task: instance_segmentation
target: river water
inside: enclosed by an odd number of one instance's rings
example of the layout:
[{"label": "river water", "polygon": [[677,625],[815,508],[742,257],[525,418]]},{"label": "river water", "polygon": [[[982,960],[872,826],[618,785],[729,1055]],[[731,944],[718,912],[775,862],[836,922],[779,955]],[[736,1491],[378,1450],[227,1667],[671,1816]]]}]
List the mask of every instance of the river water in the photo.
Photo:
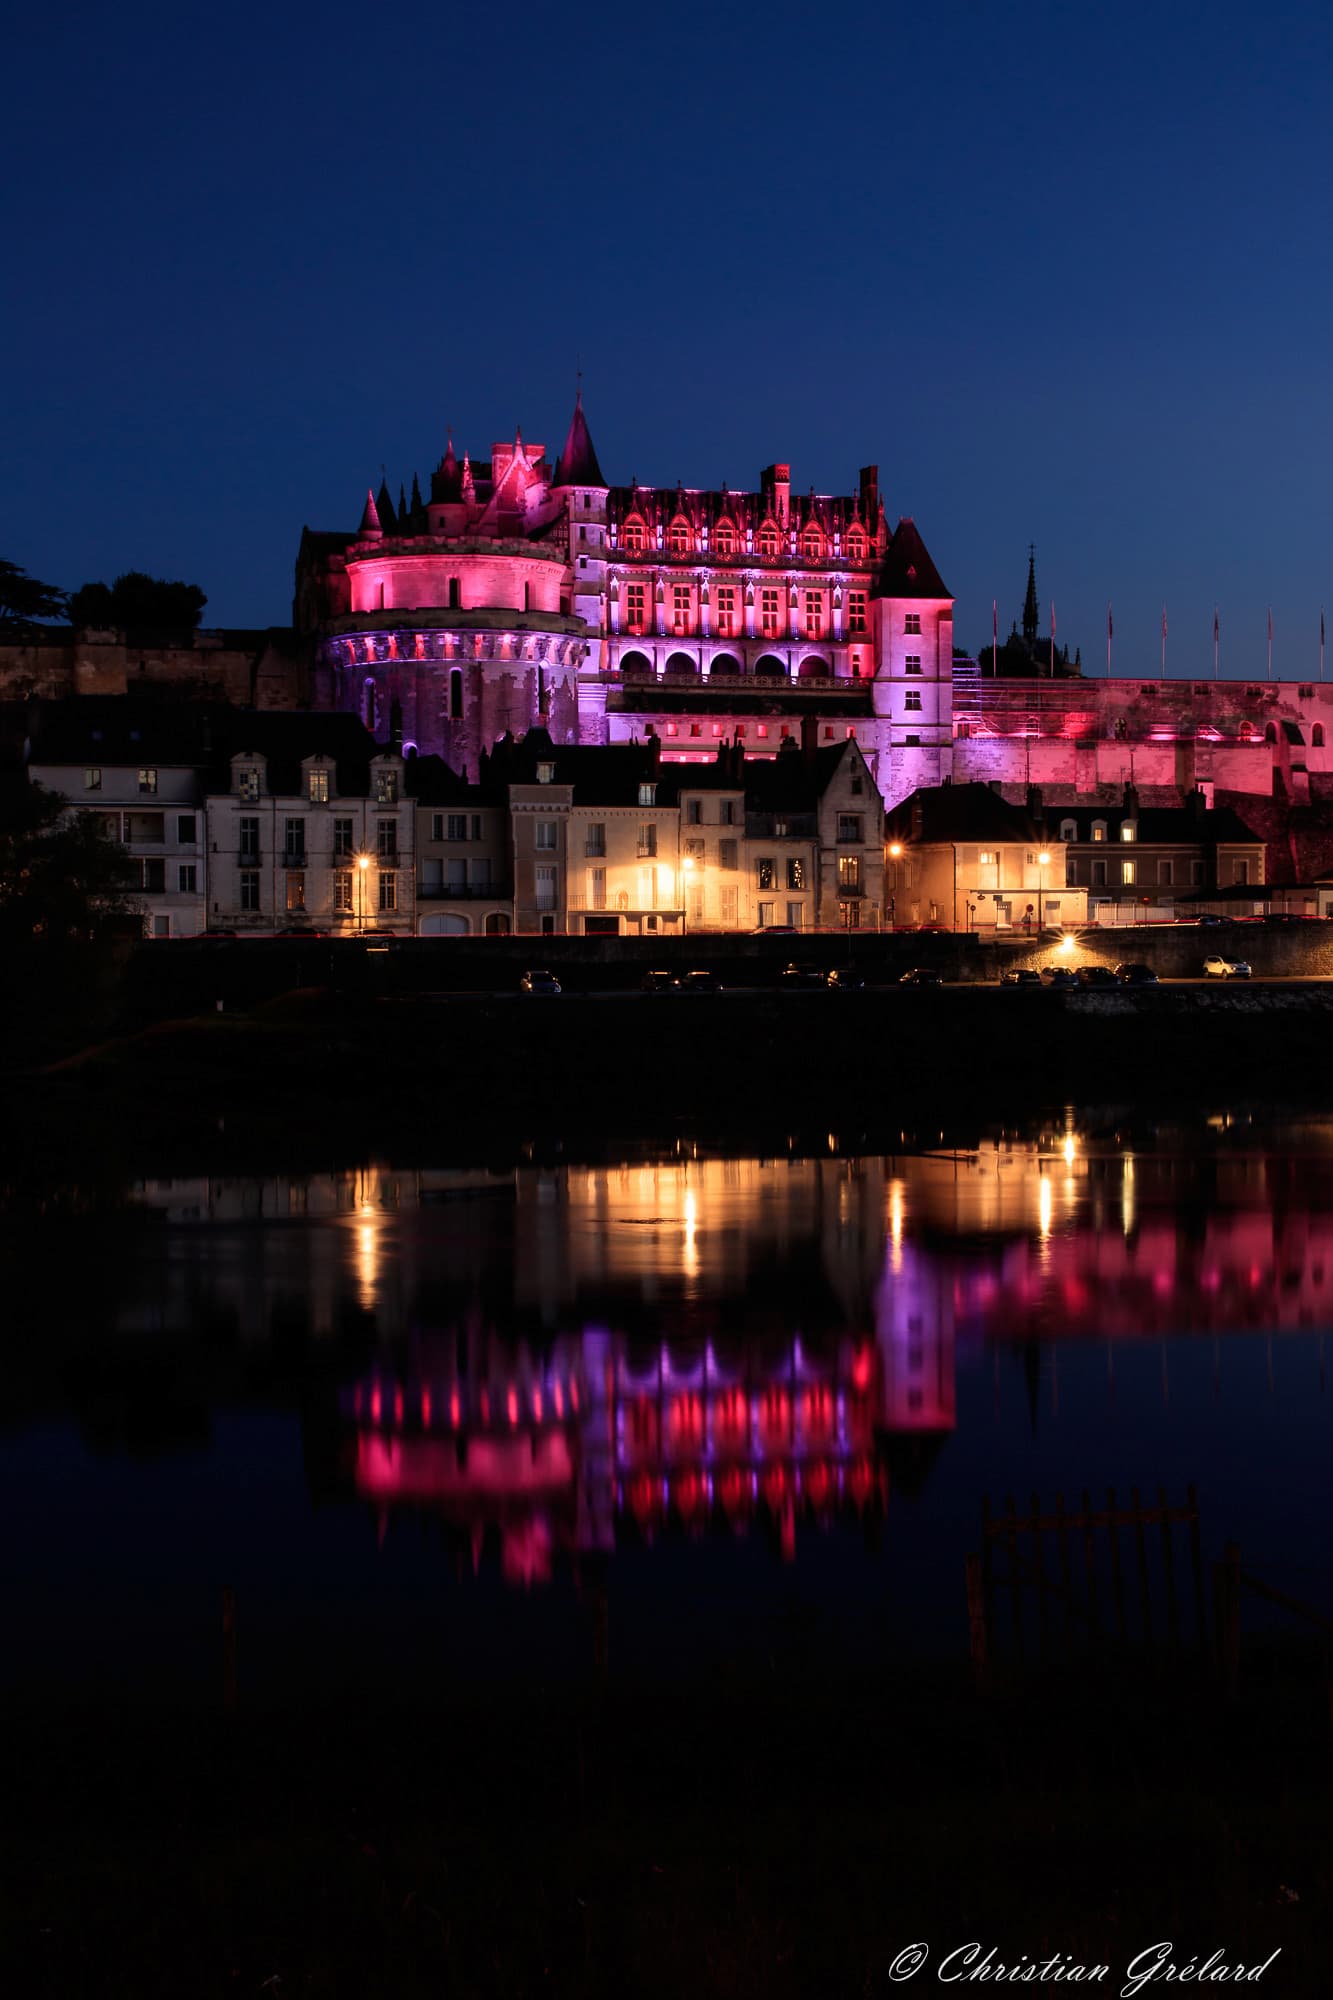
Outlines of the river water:
[{"label": "river water", "polygon": [[[234,1592],[246,1702],[384,1699],[476,1684],[553,1685],[601,1660],[613,1674],[695,1683],[765,1670],[778,1662],[967,1661],[966,1558],[983,1556],[995,1648],[1021,1643],[1005,1566],[1015,1553],[1055,1589],[1021,1604],[1023,1648],[1118,1628],[1126,1644],[1190,1644],[1211,1614],[1212,1568],[1229,1542],[1277,1589],[1327,1609],[1333,1592],[1324,1533],[1333,1501],[1325,1340],[1333,1308],[1333,1121],[1264,1128],[1222,1113],[1192,1129],[1127,1131],[1070,1118],[1040,1131],[850,1158],[837,1146],[767,1158],[695,1154],[426,1170],[373,1161],[322,1175],[147,1180],[126,1188],[122,1205],[9,1237],[12,1316],[0,1437],[0,1496],[10,1528],[0,1562],[8,1629],[0,1688],[29,1702],[216,1701],[221,1593]],[[1021,1538],[1026,1516],[1057,1521],[1059,1508],[1094,1523]],[[987,1534],[1013,1500],[1020,1539]]]}]

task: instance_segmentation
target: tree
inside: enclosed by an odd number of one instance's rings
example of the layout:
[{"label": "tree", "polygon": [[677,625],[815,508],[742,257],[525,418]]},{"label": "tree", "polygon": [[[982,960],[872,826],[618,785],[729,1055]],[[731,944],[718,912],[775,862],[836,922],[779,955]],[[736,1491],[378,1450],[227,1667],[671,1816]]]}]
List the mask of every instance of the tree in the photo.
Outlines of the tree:
[{"label": "tree", "polygon": [[7,962],[35,942],[51,945],[70,940],[90,940],[115,929],[132,908],[126,893],[127,858],[122,847],[108,838],[98,817],[90,812],[69,813],[64,799],[38,785],[14,782],[0,788],[0,950]]},{"label": "tree", "polygon": [[31,576],[23,568],[0,558],[0,633],[7,637],[26,636],[38,622],[62,619],[66,615],[67,599],[64,592]]},{"label": "tree", "polygon": [[142,572],[125,572],[111,586],[98,582],[84,584],[69,600],[69,615],[76,626],[182,634],[196,630],[208,597],[198,585],[156,579]]}]

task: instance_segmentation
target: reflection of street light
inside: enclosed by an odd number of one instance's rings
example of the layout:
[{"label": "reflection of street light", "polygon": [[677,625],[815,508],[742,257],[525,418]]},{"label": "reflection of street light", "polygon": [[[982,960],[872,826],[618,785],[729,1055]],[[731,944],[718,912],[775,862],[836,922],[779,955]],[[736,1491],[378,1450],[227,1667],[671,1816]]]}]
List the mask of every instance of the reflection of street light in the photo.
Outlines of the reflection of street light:
[{"label": "reflection of street light", "polygon": [[696,864],[692,856],[686,855],[681,861],[682,883],[682,937],[688,934],[688,899],[689,875]]},{"label": "reflection of street light", "polygon": [[362,853],[357,856],[357,862],[359,893],[359,912],[358,925],[359,931],[364,931],[366,874],[370,864],[371,857],[366,853]]}]

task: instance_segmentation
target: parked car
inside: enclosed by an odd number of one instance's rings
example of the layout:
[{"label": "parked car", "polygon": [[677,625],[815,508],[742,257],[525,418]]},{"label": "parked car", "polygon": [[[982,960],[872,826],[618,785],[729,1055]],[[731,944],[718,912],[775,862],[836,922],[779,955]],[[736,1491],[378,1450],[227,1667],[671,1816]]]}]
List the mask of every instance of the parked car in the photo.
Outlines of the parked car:
[{"label": "parked car", "polygon": [[715,993],[721,990],[720,984],[716,976],[710,971],[703,969],[693,969],[678,977],[675,988],[682,993]]},{"label": "parked car", "polygon": [[831,989],[841,991],[859,991],[864,989],[865,983],[863,976],[853,967],[834,967],[827,973],[827,986]]},{"label": "parked car", "polygon": [[1078,967],[1076,976],[1081,987],[1089,988],[1107,988],[1115,986],[1118,982],[1116,973],[1106,966],[1095,964],[1085,964]]},{"label": "parked car", "polygon": [[791,963],[780,973],[779,984],[786,989],[805,990],[823,990],[826,983],[825,976],[817,967],[807,964],[799,964]]},{"label": "parked car", "polygon": [[1205,959],[1203,967],[1204,978],[1216,978],[1229,979],[1233,978],[1248,979],[1252,976],[1250,963],[1242,959],[1230,960],[1218,954],[1212,954]]},{"label": "parked car", "polygon": [[676,984],[675,974],[663,969],[650,969],[644,973],[641,982],[641,990],[646,992],[674,991]]},{"label": "parked car", "polygon": [[559,995],[562,991],[559,981],[549,969],[529,969],[521,976],[520,989],[523,993]]},{"label": "parked car", "polygon": [[1029,968],[1013,968],[1000,972],[1000,985],[1008,987],[1031,988],[1039,988],[1041,984],[1040,974],[1036,970]]},{"label": "parked car", "polygon": [[1144,962],[1125,962],[1115,967],[1115,978],[1120,984],[1140,986],[1155,985],[1159,983],[1157,973]]},{"label": "parked car", "polygon": [[1076,989],[1079,983],[1075,969],[1067,965],[1061,964],[1043,968],[1040,975],[1043,984],[1052,989]]},{"label": "parked car", "polygon": [[926,967],[912,967],[901,976],[899,983],[923,986],[942,986],[942,976],[935,969]]}]

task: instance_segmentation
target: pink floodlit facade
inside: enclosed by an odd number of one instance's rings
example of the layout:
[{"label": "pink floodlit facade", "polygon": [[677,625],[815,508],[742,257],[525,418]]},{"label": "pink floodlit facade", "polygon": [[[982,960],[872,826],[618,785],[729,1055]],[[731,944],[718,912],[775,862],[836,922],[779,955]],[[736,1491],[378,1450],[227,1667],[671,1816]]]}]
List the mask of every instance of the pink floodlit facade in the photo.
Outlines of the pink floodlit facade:
[{"label": "pink floodlit facade", "polygon": [[1052,798],[1090,796],[1134,781],[1147,798],[1178,800],[1197,785],[1304,806],[1333,778],[1333,683],[1089,677],[1073,670],[1024,678],[982,676],[975,661],[954,649],[954,603],[911,517],[892,523],[873,464],[842,494],[801,491],[787,462],[769,464],[753,489],[609,485],[601,472],[580,402],[555,465],[520,433],[474,458],[448,447],[423,494],[368,497],[355,533],[305,531],[298,559],[294,623],[313,651],[313,699],[358,713],[384,741],[439,754],[469,777],[497,738],[543,720],[558,743],[618,743],[658,736],[667,761],[707,761],[724,742],[763,758],[812,718],[822,742],[855,737],[887,805],[943,780],[992,782],[1015,796],[1037,784]]}]

